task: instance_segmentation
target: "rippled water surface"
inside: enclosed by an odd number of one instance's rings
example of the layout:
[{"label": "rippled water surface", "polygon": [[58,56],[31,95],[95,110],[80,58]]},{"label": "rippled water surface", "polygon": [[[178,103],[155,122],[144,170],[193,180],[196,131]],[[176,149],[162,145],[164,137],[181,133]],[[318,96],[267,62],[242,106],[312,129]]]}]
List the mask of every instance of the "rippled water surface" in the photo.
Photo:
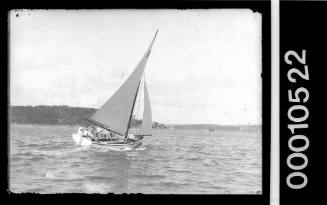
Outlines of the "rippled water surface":
[{"label": "rippled water surface", "polygon": [[261,193],[261,132],[249,131],[218,131],[209,132],[205,130],[171,130],[165,129],[153,131],[153,136],[144,138],[144,144],[135,150],[127,151],[113,151],[94,145],[84,147],[75,145],[71,137],[72,133],[77,131],[78,127],[68,126],[22,125],[11,124],[10,129],[10,191],[15,192],[61,193],[106,193],[110,192],[119,193],[176,194],[256,194]]}]

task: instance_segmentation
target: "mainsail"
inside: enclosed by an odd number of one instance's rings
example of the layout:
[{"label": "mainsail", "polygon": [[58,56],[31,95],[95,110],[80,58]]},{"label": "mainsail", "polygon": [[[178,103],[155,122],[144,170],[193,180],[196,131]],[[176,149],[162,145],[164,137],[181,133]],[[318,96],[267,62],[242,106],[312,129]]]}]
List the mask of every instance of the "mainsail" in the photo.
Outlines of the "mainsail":
[{"label": "mainsail", "polygon": [[[123,84],[112,96],[96,113],[92,115],[89,121],[104,128],[119,134],[126,136],[129,128],[129,124],[131,119],[132,114],[141,79],[143,75],[146,64],[153,44],[158,31],[157,31],[150,45],[145,54],[130,76],[128,78]],[[146,119],[144,122],[146,123],[144,132],[148,134],[148,128],[149,118],[151,121],[151,112],[150,108],[143,108],[146,110],[150,111],[150,119],[148,113],[145,114]],[[149,101],[147,90],[145,90],[145,99],[148,98],[148,106],[150,106]],[[143,128],[143,122],[142,125]]]}]

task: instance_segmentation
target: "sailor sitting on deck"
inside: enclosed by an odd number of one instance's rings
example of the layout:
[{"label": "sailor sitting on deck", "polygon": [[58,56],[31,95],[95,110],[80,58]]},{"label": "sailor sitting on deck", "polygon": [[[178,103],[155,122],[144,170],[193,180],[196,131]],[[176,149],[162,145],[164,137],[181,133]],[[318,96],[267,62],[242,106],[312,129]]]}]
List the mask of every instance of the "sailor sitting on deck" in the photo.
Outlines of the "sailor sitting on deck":
[{"label": "sailor sitting on deck", "polygon": [[110,132],[109,131],[107,135],[109,140],[114,140],[112,141],[117,140],[119,139],[114,133]]},{"label": "sailor sitting on deck", "polygon": [[88,128],[82,128],[80,127],[78,131],[78,133],[84,137],[88,138],[92,140],[94,139],[95,135],[94,131],[92,129]]},{"label": "sailor sitting on deck", "polygon": [[79,128],[77,132],[78,135],[83,135],[84,130],[83,127],[79,127]]}]

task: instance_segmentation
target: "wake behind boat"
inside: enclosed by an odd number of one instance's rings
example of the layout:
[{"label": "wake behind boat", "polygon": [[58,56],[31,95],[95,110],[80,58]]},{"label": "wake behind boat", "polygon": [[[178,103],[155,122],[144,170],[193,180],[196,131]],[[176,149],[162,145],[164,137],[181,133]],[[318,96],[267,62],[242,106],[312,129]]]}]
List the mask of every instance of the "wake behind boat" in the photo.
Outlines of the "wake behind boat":
[{"label": "wake behind boat", "polygon": [[[144,136],[151,136],[152,122],[152,117],[150,101],[145,79],[144,76],[144,71],[150,52],[158,31],[156,31],[155,35],[150,45],[142,59],[131,74],[118,90],[108,99],[100,109],[89,118],[83,118],[95,126],[88,128],[80,127],[77,133],[73,133],[72,136],[77,145],[89,145],[93,144],[102,145],[112,149],[125,150],[133,149],[141,145]],[[141,99],[141,94],[143,90],[143,116],[141,127],[133,133],[130,133],[131,121],[135,109],[136,98]]]}]

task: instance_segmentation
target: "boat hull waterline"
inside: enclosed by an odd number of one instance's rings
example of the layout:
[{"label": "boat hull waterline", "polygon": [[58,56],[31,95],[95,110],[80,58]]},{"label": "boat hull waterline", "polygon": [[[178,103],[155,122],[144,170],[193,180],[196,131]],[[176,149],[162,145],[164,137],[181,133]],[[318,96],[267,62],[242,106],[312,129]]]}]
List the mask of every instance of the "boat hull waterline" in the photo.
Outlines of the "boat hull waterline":
[{"label": "boat hull waterline", "polygon": [[98,145],[102,146],[111,150],[124,151],[132,150],[142,145],[142,140],[139,140],[135,142],[125,143],[102,141],[92,141],[88,138],[82,136],[78,134],[73,133],[72,136],[72,137],[76,144],[77,145],[87,146],[92,145]]}]

